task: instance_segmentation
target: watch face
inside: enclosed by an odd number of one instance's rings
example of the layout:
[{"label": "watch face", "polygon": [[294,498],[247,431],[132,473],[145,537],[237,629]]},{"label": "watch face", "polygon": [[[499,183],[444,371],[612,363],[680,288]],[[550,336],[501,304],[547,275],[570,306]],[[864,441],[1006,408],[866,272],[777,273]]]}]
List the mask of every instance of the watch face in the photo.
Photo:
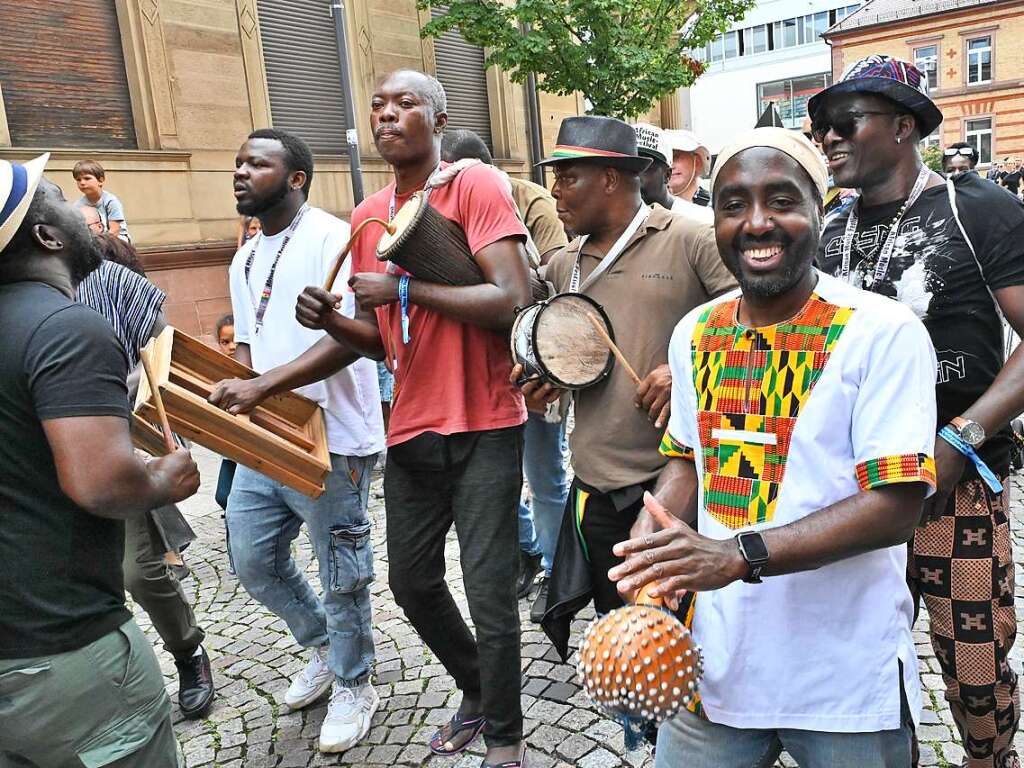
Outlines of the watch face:
[{"label": "watch face", "polygon": [[960,430],[960,437],[967,443],[973,447],[977,447],[985,440],[985,432],[981,425],[972,421],[966,421],[962,426]]},{"label": "watch face", "polygon": [[748,563],[754,563],[765,562],[768,558],[768,551],[764,541],[760,534],[756,532],[746,532],[738,535],[738,540],[743,554]]}]

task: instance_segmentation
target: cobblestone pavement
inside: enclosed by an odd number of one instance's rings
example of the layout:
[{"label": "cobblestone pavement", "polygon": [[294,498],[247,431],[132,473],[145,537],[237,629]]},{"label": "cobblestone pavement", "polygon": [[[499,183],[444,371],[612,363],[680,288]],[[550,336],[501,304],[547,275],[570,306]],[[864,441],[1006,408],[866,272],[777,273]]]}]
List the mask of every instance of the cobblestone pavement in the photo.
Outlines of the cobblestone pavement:
[{"label": "cobblestone pavement", "polygon": [[[386,582],[385,525],[380,477],[376,477],[370,494],[378,579],[373,587],[377,657],[375,684],[382,701],[367,740],[343,755],[320,755],[315,744],[326,709],[325,700],[294,714],[281,703],[291,677],[303,668],[306,656],[295,644],[283,623],[248,597],[236,579],[228,573],[221,512],[213,498],[219,459],[203,449],[195,448],[203,479],[200,493],[181,506],[199,536],[185,555],[193,574],[183,584],[206,631],[219,697],[207,720],[185,722],[174,705],[175,728],[185,756],[186,768],[209,766],[264,768],[283,768],[332,765],[478,768],[482,742],[458,759],[432,758],[426,745],[435,728],[449,718],[458,702],[451,679],[419,640],[392,599]],[[650,766],[644,750],[625,753],[621,729],[591,709],[576,684],[574,668],[560,663],[543,634],[529,620],[529,604],[521,602],[524,684],[522,698],[531,768],[569,767],[604,768]],[[952,738],[953,721],[943,699],[943,683],[925,631],[926,616],[914,627],[927,706],[920,732],[923,766],[959,766],[964,753]],[[1020,569],[1024,553],[1021,531],[1024,523],[1024,481],[1015,478],[1013,515],[1018,597],[1024,592]],[[137,610],[138,620],[154,640],[173,702],[177,684],[172,658],[163,649],[145,614]],[[466,612],[456,546],[450,540],[448,550],[449,580],[460,606]],[[296,556],[318,589],[308,541],[303,534],[296,542]],[[1015,670],[1022,671],[1020,644],[1010,656]],[[591,615],[587,613],[577,623],[575,640]],[[784,756],[782,765],[795,765]]]}]

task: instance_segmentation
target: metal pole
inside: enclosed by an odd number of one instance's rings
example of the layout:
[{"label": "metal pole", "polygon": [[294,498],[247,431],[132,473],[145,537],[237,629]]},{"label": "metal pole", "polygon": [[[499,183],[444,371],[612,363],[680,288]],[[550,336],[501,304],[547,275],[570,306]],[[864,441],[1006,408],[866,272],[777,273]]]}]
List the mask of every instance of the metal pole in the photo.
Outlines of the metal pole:
[{"label": "metal pole", "polygon": [[363,201],[364,193],[356,120],[349,62],[344,0],[330,0],[330,10],[334,23],[338,51],[346,124],[346,140],[348,149],[354,205],[358,205]]}]

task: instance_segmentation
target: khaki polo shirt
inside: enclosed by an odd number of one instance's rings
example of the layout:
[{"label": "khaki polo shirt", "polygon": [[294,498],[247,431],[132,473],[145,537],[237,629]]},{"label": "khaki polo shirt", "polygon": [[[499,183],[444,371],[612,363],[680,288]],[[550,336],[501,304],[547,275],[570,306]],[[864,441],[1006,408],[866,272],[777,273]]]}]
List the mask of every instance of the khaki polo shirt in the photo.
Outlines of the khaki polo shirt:
[{"label": "khaki polo shirt", "polygon": [[512,194],[517,207],[541,257],[554,249],[565,247],[568,242],[563,226],[557,214],[554,200],[546,188],[530,181],[510,176]]},{"label": "khaki polo shirt", "polygon": [[[655,206],[644,224],[630,240],[617,262],[584,292],[600,304],[611,320],[616,343],[642,380],[652,369],[667,363],[670,338],[677,323],[693,308],[735,287],[736,281],[720,259],[712,225],[703,225]],[[656,429],[645,411],[634,406],[636,386],[620,364],[615,364],[609,377],[597,385],[574,393],[575,427],[570,439],[574,471],[581,481],[604,493],[655,479],[667,460],[658,451],[664,429]],[[552,257],[546,275],[560,293],[568,290],[581,238],[576,239]],[[581,255],[581,284],[598,265],[604,255],[584,243]]]}]

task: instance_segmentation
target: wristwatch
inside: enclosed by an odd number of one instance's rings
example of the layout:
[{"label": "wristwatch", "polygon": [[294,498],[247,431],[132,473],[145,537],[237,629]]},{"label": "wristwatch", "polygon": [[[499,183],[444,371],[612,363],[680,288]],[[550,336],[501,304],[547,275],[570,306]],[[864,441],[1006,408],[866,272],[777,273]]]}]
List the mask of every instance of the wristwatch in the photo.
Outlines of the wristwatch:
[{"label": "wristwatch", "polygon": [[957,416],[950,420],[950,425],[963,441],[975,449],[981,446],[986,438],[986,433],[983,427],[977,422]]},{"label": "wristwatch", "polygon": [[757,584],[762,582],[760,575],[764,567],[768,563],[770,556],[765,542],[761,534],[756,531],[744,531],[735,536],[739,550],[748,566],[748,573],[742,580],[747,583]]}]

